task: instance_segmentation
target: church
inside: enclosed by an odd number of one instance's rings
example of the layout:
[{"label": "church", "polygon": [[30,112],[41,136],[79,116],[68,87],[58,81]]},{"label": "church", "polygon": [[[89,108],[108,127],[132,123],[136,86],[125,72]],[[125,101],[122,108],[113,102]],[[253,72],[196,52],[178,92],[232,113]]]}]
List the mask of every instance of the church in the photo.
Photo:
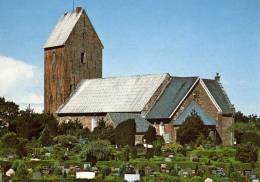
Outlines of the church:
[{"label": "church", "polygon": [[106,123],[115,127],[120,123],[128,119],[134,119],[136,124],[136,143],[142,142],[142,136],[147,130],[149,126],[155,127],[157,134],[162,136],[166,142],[175,141],[179,126],[181,126],[187,117],[194,111],[199,115],[204,124],[212,128],[221,144],[226,145],[232,145],[234,141],[233,133],[227,129],[234,123],[234,116],[235,108],[231,103],[221,83],[218,72],[215,77],[211,79],[205,79],[197,76],[189,77],[180,77],[166,73],[158,74],[139,75],[123,77],[114,77],[102,78],[102,52],[104,47],[96,32],[94,27],[84,9],[78,7],[71,12],[65,13],[60,19],[50,35],[44,46],[44,112],[54,114],[60,122],[78,119],[84,126],[92,130],[96,127],[100,119],[104,119]]}]

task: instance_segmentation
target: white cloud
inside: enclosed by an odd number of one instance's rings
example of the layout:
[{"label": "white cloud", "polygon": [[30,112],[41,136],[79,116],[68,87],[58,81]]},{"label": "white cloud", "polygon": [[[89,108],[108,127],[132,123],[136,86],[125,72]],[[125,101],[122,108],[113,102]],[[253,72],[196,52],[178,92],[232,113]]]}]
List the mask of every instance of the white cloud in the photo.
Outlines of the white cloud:
[{"label": "white cloud", "polygon": [[43,96],[42,92],[43,88],[42,74],[44,72],[35,66],[28,64],[24,62],[10,57],[0,56],[0,96],[4,96],[7,100],[11,100],[20,105],[22,109],[26,105],[32,104],[31,105],[37,107],[37,110],[35,107],[35,111],[43,111]]}]

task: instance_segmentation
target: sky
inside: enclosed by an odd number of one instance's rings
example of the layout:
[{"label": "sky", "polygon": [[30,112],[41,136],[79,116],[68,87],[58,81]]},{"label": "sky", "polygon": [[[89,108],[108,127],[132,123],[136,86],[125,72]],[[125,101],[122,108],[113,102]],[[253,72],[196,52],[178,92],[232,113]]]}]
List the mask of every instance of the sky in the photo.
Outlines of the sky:
[{"label": "sky", "polygon": [[[133,75],[157,73],[169,73],[175,76],[199,76],[205,78],[214,78],[216,72],[220,72],[222,83],[231,101],[237,109],[247,114],[260,114],[260,7],[260,0],[254,0],[165,0],[75,0],[75,6],[84,7],[104,45],[103,60],[103,77]],[[43,45],[60,17],[64,13],[73,9],[72,0],[10,0],[6,1],[0,0],[0,95],[21,105],[21,109],[31,103],[37,112],[43,110]]]}]

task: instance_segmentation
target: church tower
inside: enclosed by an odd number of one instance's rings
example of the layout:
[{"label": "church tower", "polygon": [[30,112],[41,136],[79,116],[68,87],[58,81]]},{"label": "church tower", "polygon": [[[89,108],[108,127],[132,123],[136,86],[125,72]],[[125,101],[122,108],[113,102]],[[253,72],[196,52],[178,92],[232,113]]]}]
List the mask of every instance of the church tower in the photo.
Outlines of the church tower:
[{"label": "church tower", "polygon": [[44,46],[44,111],[47,113],[54,114],[59,107],[63,104],[70,94],[71,94],[82,79],[98,78],[102,78],[102,51],[104,47],[84,9],[77,7],[74,11],[66,13],[62,16],[52,32]]}]

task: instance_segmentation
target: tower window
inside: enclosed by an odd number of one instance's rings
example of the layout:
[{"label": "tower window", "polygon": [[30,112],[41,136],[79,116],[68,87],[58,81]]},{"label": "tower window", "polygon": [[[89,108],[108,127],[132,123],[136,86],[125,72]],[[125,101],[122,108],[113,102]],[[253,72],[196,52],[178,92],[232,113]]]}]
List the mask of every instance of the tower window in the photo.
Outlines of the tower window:
[{"label": "tower window", "polygon": [[86,62],[86,54],[87,53],[83,52],[82,51],[80,60],[82,64],[85,64]]},{"label": "tower window", "polygon": [[73,87],[74,86],[70,85],[70,94],[72,91]]}]

